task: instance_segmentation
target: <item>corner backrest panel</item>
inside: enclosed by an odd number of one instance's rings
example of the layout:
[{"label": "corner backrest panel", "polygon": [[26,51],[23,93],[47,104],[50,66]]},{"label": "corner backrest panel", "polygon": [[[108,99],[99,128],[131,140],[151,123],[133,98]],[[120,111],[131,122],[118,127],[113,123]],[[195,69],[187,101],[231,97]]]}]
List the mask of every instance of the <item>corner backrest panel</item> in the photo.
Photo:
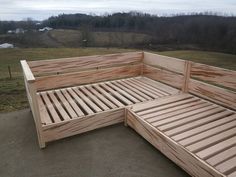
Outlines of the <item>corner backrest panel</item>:
[{"label": "corner backrest panel", "polygon": [[143,56],[143,52],[131,52],[127,53],[123,53],[107,55],[97,56],[90,56],[84,57],[70,58],[51,60],[33,61],[29,62],[29,66],[36,77],[36,89],[39,91],[78,85],[99,82],[104,81],[138,76],[141,72],[141,63]]},{"label": "corner backrest panel", "polygon": [[143,63],[144,63],[143,68],[143,75],[150,78],[164,83],[179,89],[183,88],[185,81],[184,75],[186,68],[185,64],[186,65],[184,60],[182,60],[170,57],[158,55],[152,53],[144,52],[144,56]]},{"label": "corner backrest panel", "polygon": [[211,66],[178,59],[159,55],[146,52],[144,52],[143,67],[143,75],[150,78],[164,83],[177,88],[181,89],[185,92],[189,92],[200,97],[204,98],[221,105],[231,109],[236,110],[236,71],[229,70],[221,68]]},{"label": "corner backrest panel", "polygon": [[190,62],[190,79],[188,84],[188,88],[189,92],[202,97],[212,100],[212,101],[232,109],[236,110],[236,71],[229,70],[198,63]]}]

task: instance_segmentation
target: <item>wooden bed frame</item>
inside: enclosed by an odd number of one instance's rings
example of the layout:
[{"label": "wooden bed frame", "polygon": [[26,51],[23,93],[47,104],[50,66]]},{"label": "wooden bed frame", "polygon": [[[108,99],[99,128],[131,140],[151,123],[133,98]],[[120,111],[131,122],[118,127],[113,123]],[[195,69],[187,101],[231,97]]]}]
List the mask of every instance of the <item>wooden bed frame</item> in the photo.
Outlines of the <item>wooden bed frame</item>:
[{"label": "wooden bed frame", "polygon": [[98,56],[90,56],[49,60],[31,61],[21,60],[27,95],[34,119],[36,127],[40,148],[44,148],[47,142],[52,141],[122,122],[131,127],[164,154],[192,176],[223,176],[236,177],[236,171],[236,71],[229,70],[192,62],[145,52],[131,52]]}]

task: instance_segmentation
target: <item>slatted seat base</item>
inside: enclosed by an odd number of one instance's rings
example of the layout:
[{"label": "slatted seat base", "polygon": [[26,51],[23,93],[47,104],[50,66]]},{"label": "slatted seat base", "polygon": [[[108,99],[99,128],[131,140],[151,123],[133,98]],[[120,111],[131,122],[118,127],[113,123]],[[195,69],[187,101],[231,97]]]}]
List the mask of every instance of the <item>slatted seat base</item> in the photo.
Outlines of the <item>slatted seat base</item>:
[{"label": "slatted seat base", "polygon": [[128,111],[127,123],[168,157],[174,161],[184,169],[197,176],[223,176],[236,177],[236,113],[230,110],[189,94],[180,94],[165,98],[135,105]]},{"label": "slatted seat base", "polygon": [[[63,138],[59,134],[65,134],[62,136],[70,136],[61,130],[64,126],[68,132],[73,128],[66,125],[76,121],[76,130],[72,134],[76,134],[94,129],[94,127],[101,127],[124,121],[124,108],[140,102],[145,102],[167,96],[176,94],[180,91],[159,82],[154,81],[144,77],[131,78],[118,80],[86,85],[46,91],[40,92],[37,93],[40,108],[42,124],[45,135],[47,141]],[[88,127],[93,124],[92,128]],[[110,119],[107,117],[110,116]]]}]

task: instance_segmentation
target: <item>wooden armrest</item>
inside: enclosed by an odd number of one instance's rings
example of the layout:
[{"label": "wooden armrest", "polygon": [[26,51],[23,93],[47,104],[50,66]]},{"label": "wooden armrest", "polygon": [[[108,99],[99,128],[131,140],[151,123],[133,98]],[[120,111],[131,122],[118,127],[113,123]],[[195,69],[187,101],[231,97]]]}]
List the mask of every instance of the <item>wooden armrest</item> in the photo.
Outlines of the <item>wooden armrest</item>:
[{"label": "wooden armrest", "polygon": [[35,78],[32,72],[31,71],[31,70],[27,62],[25,61],[27,60],[22,60],[20,61],[21,63],[22,69],[25,77],[28,83],[29,82],[34,82],[35,80]]}]

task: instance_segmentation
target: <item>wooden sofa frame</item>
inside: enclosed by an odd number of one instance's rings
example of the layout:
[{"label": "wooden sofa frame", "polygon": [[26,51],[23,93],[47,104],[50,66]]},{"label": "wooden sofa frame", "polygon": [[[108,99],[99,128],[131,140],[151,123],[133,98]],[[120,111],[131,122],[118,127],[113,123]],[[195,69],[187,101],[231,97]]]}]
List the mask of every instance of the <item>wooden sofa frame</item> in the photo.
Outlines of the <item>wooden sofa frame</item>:
[{"label": "wooden sofa frame", "polygon": [[[236,128],[236,91],[236,71],[229,70],[202,64],[159,55],[147,52],[130,52],[128,53],[113,54],[98,56],[92,56],[47,60],[31,61],[21,60],[27,96],[34,119],[36,127],[40,148],[45,148],[45,143],[66,137],[122,122],[131,127],[169,158],[177,164],[192,176],[236,176],[236,131],[231,128]],[[212,132],[212,143],[204,149],[200,147],[201,152],[197,152],[189,150],[189,146],[185,146],[180,143],[185,140],[178,138],[182,141],[175,141],[178,135],[172,136],[167,136],[168,132],[162,131],[163,126],[159,127],[155,126],[155,122],[149,122],[148,116],[153,115],[155,119],[162,117],[162,114],[169,114],[168,120],[162,120],[164,127],[168,126],[167,121],[178,123],[179,120],[174,120],[174,114],[178,113],[177,117],[183,114],[190,115],[185,113],[188,109],[192,111],[196,106],[195,116],[188,116],[189,121],[187,123],[195,123],[197,111],[205,111],[203,120],[209,119],[213,116],[212,120],[205,127],[209,126]],[[213,127],[210,123],[215,123],[214,120],[229,119],[227,123],[231,123],[225,131],[227,135],[218,137],[216,131],[217,126]],[[226,149],[222,149],[211,155],[206,154],[211,149],[211,145],[214,151],[221,140]],[[213,112],[207,116],[209,110],[217,111],[214,116]],[[218,159],[219,163],[215,164],[210,161]],[[179,127],[175,126],[173,129],[169,128],[170,131],[174,131]],[[194,124],[194,130],[200,128]],[[205,128],[199,135],[205,132],[208,133]],[[225,160],[219,161],[223,156],[225,156]],[[222,114],[218,119],[215,117]],[[181,121],[186,120],[181,117]],[[225,144],[226,140],[230,141]],[[226,126],[225,122],[222,126]],[[224,133],[223,129],[220,133]]]}]

